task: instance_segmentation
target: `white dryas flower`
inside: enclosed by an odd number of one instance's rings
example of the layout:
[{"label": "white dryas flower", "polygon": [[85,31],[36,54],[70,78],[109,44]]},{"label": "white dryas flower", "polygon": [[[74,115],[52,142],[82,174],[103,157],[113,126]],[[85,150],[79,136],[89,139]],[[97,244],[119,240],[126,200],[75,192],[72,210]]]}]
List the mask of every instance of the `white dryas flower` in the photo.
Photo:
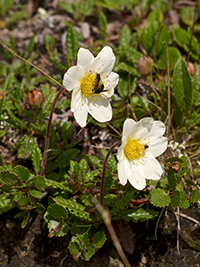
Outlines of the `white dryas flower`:
[{"label": "white dryas flower", "polygon": [[114,89],[118,83],[119,75],[113,72],[112,71],[115,61],[115,56],[111,48],[106,45],[95,58],[89,50],[82,48],[79,49],[78,54],[77,65],[70,68],[68,70],[64,75],[63,84],[68,91],[72,91],[71,110],[74,114],[74,116],[79,125],[82,127],[86,126],[87,117],[88,113],[96,120],[99,122],[105,122],[111,120],[112,116],[112,109],[109,101],[107,98],[111,97],[114,93]]},{"label": "white dryas flower", "polygon": [[144,118],[137,122],[131,119],[127,119],[124,123],[122,137],[122,143],[118,150],[117,158],[118,160],[118,176],[120,181],[122,185],[126,184],[128,180],[135,189],[141,190],[145,188],[146,184],[146,179],[159,180],[163,172],[162,168],[158,161],[154,158],[160,155],[166,150],[168,141],[163,135],[165,132],[165,126],[163,122],[159,121],[155,121],[151,118]]}]

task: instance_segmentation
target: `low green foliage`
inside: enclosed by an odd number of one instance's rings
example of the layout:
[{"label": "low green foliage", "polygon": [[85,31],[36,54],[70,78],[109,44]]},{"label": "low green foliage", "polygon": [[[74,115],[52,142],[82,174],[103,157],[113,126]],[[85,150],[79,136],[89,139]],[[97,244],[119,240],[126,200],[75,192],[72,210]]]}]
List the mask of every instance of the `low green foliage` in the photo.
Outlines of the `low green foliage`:
[{"label": "low green foliage", "polygon": [[[21,228],[27,227],[34,213],[42,214],[49,231],[49,237],[62,237],[68,234],[72,235],[69,249],[75,260],[82,259],[89,261],[97,249],[101,248],[107,240],[103,220],[96,210],[92,200],[95,196],[99,200],[102,192],[104,207],[108,209],[112,220],[119,225],[123,223],[139,227],[139,223],[156,219],[162,209],[169,207],[173,209],[186,209],[192,206],[196,206],[200,199],[199,180],[198,159],[199,154],[200,112],[199,108],[200,98],[200,69],[199,65],[200,47],[195,31],[191,31],[194,12],[191,8],[181,8],[180,15],[183,25],[168,27],[165,22],[165,16],[170,7],[167,1],[136,0],[130,1],[123,0],[118,2],[114,0],[72,1],[72,5],[65,1],[58,1],[54,13],[69,14],[71,23],[65,22],[67,30],[66,41],[66,55],[62,55],[57,48],[58,40],[49,34],[44,35],[44,43],[41,52],[37,48],[36,35],[32,36],[21,55],[31,63],[40,62],[42,50],[45,54],[45,57],[51,67],[49,71],[54,79],[61,83],[63,75],[76,60],[80,40],[85,41],[95,55],[100,47],[112,44],[116,59],[114,71],[119,74],[119,82],[112,99],[113,117],[110,123],[120,133],[124,122],[127,117],[137,120],[148,115],[160,121],[169,121],[168,108],[170,104],[171,115],[170,120],[174,135],[169,137],[178,144],[175,148],[171,147],[161,160],[165,175],[158,181],[147,181],[146,189],[141,191],[135,189],[129,184],[124,187],[118,182],[116,153],[110,154],[106,164],[104,185],[101,193],[102,172],[108,149],[99,149],[98,144],[108,146],[116,139],[116,132],[107,125],[98,123],[92,120],[80,132],[69,110],[71,105],[70,94],[65,91],[56,104],[51,125],[47,132],[50,111],[59,89],[55,82],[50,83],[49,78],[37,74],[37,70],[19,60],[13,60],[13,56],[4,48],[3,61],[0,60],[0,140],[7,150],[0,155],[0,215],[16,207],[19,211],[15,218],[21,218]],[[19,20],[28,20],[30,14],[26,14],[24,4],[13,14],[9,13],[14,1],[0,1],[0,15],[4,18],[8,16],[6,22],[10,28]],[[86,41],[76,29],[75,24],[92,18],[99,23],[91,28],[97,36]],[[113,9],[117,10],[116,14],[124,15],[126,19],[116,36],[108,36],[108,23]],[[143,56],[152,58],[151,70],[144,75],[141,70],[140,60]],[[18,45],[11,35],[6,43],[14,52],[18,53]],[[192,75],[187,63],[188,53],[192,62],[196,68],[196,76]],[[140,24],[148,6],[154,7],[147,15],[145,25]],[[100,132],[109,133],[109,138],[105,140],[100,138]],[[168,79],[170,87],[170,103],[168,103],[167,93]],[[43,172],[43,162],[46,155],[47,161]],[[45,152],[45,143],[49,140],[48,150]],[[34,92],[38,97],[33,101]],[[168,62],[170,76],[167,75]],[[182,140],[186,140],[186,147]]]}]

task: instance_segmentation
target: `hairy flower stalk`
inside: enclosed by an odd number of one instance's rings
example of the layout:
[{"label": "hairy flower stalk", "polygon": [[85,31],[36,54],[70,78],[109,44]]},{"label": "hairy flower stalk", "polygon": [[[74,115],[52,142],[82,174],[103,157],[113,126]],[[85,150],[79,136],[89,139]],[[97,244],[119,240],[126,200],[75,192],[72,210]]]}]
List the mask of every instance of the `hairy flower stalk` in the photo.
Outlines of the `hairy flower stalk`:
[{"label": "hairy flower stalk", "polygon": [[78,54],[77,66],[72,66],[65,74],[63,80],[63,85],[68,91],[72,91],[71,109],[78,124],[82,127],[86,127],[88,113],[96,120],[99,122],[106,122],[111,120],[112,116],[112,109],[110,103],[108,99],[113,95],[114,89],[118,83],[119,75],[113,72],[112,71],[115,61],[115,55],[110,47],[106,46],[100,52],[95,58],[89,50],[82,48],[79,49]]},{"label": "hairy flower stalk", "polygon": [[126,119],[123,127],[122,142],[121,146],[119,147],[117,156],[118,162],[118,176],[120,181],[123,186],[129,181],[133,187],[139,190],[145,189],[146,184],[146,179],[159,180],[163,172],[160,164],[155,158],[163,153],[167,148],[168,139],[162,136],[165,132],[165,125],[160,121],[155,121],[151,118],[144,118],[138,122],[131,119]]}]

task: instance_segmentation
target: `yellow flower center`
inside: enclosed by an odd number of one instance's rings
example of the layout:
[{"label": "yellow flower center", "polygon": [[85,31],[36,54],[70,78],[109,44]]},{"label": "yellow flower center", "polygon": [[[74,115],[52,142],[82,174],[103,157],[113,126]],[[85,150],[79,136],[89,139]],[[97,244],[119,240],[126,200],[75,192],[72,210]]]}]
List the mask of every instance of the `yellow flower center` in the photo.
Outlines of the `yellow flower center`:
[{"label": "yellow flower center", "polygon": [[86,74],[82,80],[81,78],[80,85],[80,89],[82,94],[87,97],[90,96],[94,94],[94,90],[95,86],[96,78],[94,74],[90,73],[91,74]]},{"label": "yellow flower center", "polygon": [[135,140],[132,138],[128,138],[126,142],[126,146],[125,144],[123,151],[124,149],[124,153],[127,158],[132,161],[140,158],[144,156],[145,152],[145,148],[144,144],[140,143],[140,141],[139,140]]}]

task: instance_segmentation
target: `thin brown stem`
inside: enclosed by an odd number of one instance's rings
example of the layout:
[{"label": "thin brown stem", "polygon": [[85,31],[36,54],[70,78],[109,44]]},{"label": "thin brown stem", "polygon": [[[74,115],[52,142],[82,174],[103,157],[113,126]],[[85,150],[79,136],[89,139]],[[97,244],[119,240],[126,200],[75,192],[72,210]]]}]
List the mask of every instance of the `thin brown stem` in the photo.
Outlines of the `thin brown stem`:
[{"label": "thin brown stem", "polygon": [[52,105],[49,118],[48,123],[46,135],[46,139],[45,148],[43,155],[43,157],[41,163],[41,168],[40,175],[42,176],[44,173],[47,157],[49,144],[49,140],[50,128],[53,115],[53,114],[55,107],[56,104],[60,96],[64,89],[65,88],[61,88],[58,93]]}]

